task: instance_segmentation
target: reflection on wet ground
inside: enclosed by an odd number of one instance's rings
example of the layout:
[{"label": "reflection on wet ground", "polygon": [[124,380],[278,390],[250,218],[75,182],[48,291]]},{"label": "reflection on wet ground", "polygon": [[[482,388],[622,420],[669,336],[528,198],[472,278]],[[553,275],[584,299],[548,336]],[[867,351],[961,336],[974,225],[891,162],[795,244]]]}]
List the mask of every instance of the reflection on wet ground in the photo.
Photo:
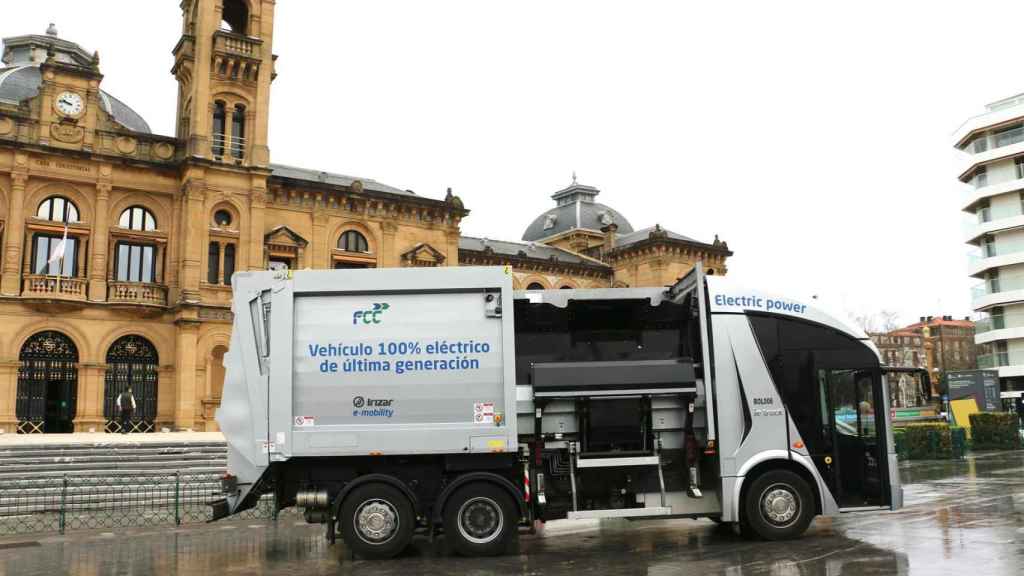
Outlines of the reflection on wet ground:
[{"label": "reflection on wet ground", "polygon": [[79,534],[32,540],[22,538],[0,540],[0,575],[96,574],[347,574],[372,575],[457,574],[477,575],[492,574],[643,574],[647,575],[700,574],[796,576],[818,574],[833,576],[889,574],[908,575],[948,574],[1005,575],[1022,573],[1024,531],[1024,452],[998,455],[985,454],[964,461],[915,463],[903,469],[907,507],[897,513],[876,513],[817,520],[804,538],[786,543],[748,542],[706,521],[674,520],[631,523],[623,520],[589,524],[552,524],[543,536],[522,538],[518,554],[496,558],[470,559],[446,556],[440,543],[420,542],[402,558],[383,562],[352,561],[341,546],[327,546],[321,528],[293,522],[212,524],[198,528]]}]

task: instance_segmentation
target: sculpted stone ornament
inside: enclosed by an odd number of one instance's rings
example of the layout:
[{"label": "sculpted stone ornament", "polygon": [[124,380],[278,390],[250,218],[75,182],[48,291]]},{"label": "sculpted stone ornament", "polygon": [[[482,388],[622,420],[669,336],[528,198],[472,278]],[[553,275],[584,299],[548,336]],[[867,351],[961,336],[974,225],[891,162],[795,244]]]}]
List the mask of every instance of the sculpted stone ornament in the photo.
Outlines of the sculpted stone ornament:
[{"label": "sculpted stone ornament", "polygon": [[14,122],[11,118],[5,117],[0,117],[0,135],[7,135],[12,133],[14,129]]},{"label": "sculpted stone ornament", "polygon": [[61,142],[68,143],[76,143],[81,142],[84,136],[84,129],[74,124],[61,123],[59,124],[52,124],[50,131],[53,138]]},{"label": "sculpted stone ornament", "polygon": [[165,160],[171,159],[174,153],[174,146],[166,142],[158,142],[152,149],[153,153],[158,159]]},{"label": "sculpted stone ornament", "polygon": [[133,155],[137,149],[137,139],[126,136],[118,136],[115,140],[115,146],[118,151],[119,152],[124,155]]}]

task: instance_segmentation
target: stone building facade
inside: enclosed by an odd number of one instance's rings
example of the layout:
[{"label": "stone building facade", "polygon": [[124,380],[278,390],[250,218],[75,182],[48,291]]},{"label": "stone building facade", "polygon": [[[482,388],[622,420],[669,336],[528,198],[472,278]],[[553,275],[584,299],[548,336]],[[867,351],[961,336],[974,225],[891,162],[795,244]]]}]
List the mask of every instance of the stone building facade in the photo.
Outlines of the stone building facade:
[{"label": "stone building facade", "polygon": [[456,195],[434,200],[369,179],[273,164],[267,139],[271,84],[275,78],[273,46],[274,0],[183,0],[182,35],[174,49],[173,73],[179,85],[175,136],[157,136],[134,110],[104,90],[99,56],[59,37],[57,31],[5,39],[0,68],[0,236],[3,257],[0,272],[0,432],[117,431],[114,398],[130,385],[139,403],[131,428],[142,431],[164,428],[213,430],[224,376],[222,362],[231,330],[230,279],[234,271],[273,268],[355,268],[511,264],[518,288],[578,288],[669,284],[700,259],[717,273],[725,273],[726,244],[704,244],[657,227],[636,232],[613,210],[565,227],[570,202],[578,214],[590,214],[596,190],[575,185],[555,195],[559,210],[553,226],[519,244],[460,236],[460,223],[469,213]]}]

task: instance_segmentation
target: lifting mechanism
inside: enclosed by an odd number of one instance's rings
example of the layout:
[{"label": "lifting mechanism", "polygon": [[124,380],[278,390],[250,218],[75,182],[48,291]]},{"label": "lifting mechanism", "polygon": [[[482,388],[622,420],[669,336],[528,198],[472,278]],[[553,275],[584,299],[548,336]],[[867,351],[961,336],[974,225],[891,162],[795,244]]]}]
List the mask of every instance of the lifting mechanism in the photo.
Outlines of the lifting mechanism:
[{"label": "lifting mechanism", "polygon": [[[571,401],[575,407],[577,437],[563,442],[569,457],[568,469],[572,508],[567,515],[569,519],[664,516],[673,515],[673,508],[667,504],[665,467],[677,465],[664,458],[662,433],[676,438],[676,452],[681,452],[686,463],[687,494],[692,498],[701,498],[698,468],[685,455],[688,440],[692,435],[694,397],[697,391],[694,363],[687,357],[668,360],[535,363],[531,368],[535,408],[535,438],[543,439],[542,424],[545,406],[554,401]],[[605,509],[588,509],[581,504],[581,495],[589,472],[627,472],[634,469],[656,472],[658,504]],[[655,422],[655,403],[686,412],[684,429],[660,429]],[[685,438],[680,446],[680,434]]]}]

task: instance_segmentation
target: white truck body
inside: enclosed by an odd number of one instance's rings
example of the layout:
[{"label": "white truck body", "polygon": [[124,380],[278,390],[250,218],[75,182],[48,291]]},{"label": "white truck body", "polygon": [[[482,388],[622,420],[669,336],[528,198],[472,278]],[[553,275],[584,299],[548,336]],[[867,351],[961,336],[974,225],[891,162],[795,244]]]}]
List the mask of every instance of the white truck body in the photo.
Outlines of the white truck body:
[{"label": "white truck body", "polygon": [[[216,518],[250,507],[261,492],[276,491],[281,504],[303,506],[310,521],[326,522],[332,539],[336,527],[366,555],[387,556],[412,522],[421,530],[476,534],[452,504],[469,493],[499,487],[518,506],[512,514],[503,498],[489,496],[493,511],[476,519],[510,515],[520,523],[549,518],[707,516],[747,526],[766,536],[788,537],[814,514],[835,514],[845,509],[894,508],[901,504],[884,379],[880,375],[877,351],[863,333],[806,304],[737,287],[724,278],[704,277],[699,266],[671,289],[562,290],[513,293],[507,268],[400,269],[237,273],[234,278],[234,324],[222,404],[216,417],[230,445],[226,499],[214,505]],[[767,478],[795,485],[790,492],[747,496]],[[457,539],[468,553],[493,553],[490,539]],[[400,522],[407,503],[420,520]],[[352,505],[352,493],[374,504]],[[391,496],[368,496],[377,487]]]}]

